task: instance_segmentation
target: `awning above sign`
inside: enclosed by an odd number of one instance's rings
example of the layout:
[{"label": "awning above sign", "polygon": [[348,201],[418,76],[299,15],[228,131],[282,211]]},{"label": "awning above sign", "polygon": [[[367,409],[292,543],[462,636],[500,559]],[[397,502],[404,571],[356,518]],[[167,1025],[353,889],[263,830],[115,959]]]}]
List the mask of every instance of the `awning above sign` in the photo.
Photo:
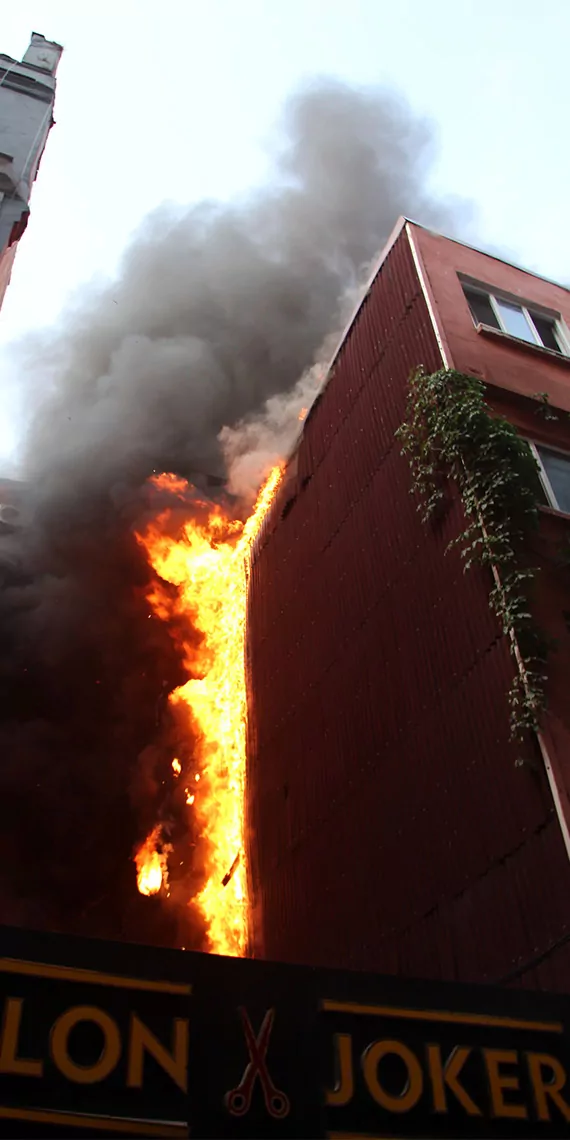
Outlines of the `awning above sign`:
[{"label": "awning above sign", "polygon": [[12,1136],[317,1137],[512,1137],[567,1136],[570,1128],[569,1048],[570,1002],[566,997],[323,971],[141,947],[67,939],[6,928],[0,931],[0,976],[3,1010],[0,1040],[0,1135]]}]

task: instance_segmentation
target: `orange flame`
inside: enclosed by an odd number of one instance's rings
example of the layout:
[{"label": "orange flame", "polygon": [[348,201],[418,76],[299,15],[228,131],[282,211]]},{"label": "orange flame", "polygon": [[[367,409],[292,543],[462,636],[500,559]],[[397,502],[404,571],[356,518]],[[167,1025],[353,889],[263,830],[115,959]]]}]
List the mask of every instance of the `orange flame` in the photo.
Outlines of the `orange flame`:
[{"label": "orange flame", "polygon": [[[245,633],[248,567],[250,548],[282,479],[282,467],[273,468],[246,523],[226,518],[219,506],[212,506],[206,522],[187,521],[182,538],[177,541],[164,534],[159,520],[139,539],[145,547],[152,566],[161,579],[177,587],[177,597],[155,589],[148,599],[157,615],[166,620],[183,613],[203,636],[199,645],[185,646],[188,681],[169,695],[172,703],[186,705],[198,740],[193,757],[199,770],[194,775],[194,792],[185,789],[187,805],[192,808],[193,826],[197,824],[208,848],[205,885],[194,900],[206,921],[211,950],[221,954],[241,956],[246,952],[248,927],[247,871],[244,846],[244,804],[246,756],[246,730]],[[173,479],[172,489],[179,492],[178,481]],[[168,485],[161,475],[161,487]]]},{"label": "orange flame", "polygon": [[167,856],[166,852],[157,850],[157,845],[160,841],[161,831],[160,825],[157,825],[147,838],[136,854],[135,859],[137,870],[137,885],[140,893],[147,896],[155,894],[167,883],[167,875],[166,864]]},{"label": "orange flame", "polygon": [[165,490],[174,493],[183,494],[186,490],[188,485],[186,480],[171,473],[162,473],[151,476],[149,480],[158,490]]},{"label": "orange flame", "polygon": [[300,421],[304,421],[308,413],[308,408],[304,407],[302,407],[298,415],[298,420]]}]

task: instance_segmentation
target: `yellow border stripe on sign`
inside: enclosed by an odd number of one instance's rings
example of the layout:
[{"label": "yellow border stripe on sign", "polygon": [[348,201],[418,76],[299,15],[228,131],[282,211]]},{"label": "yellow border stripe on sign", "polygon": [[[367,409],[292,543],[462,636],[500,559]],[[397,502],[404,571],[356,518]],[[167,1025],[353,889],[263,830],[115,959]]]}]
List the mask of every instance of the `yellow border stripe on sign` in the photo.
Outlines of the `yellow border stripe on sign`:
[{"label": "yellow border stripe on sign", "polygon": [[147,1121],[61,1112],[39,1109],[24,1109],[8,1106],[0,1106],[0,1119],[6,1119],[71,1127],[97,1129],[101,1131],[108,1131],[114,1134],[126,1133],[138,1136],[173,1137],[187,1137],[189,1133],[186,1123],[151,1122]]},{"label": "yellow border stripe on sign", "polygon": [[563,1025],[559,1022],[551,1022],[533,1021],[508,1017],[474,1013],[468,1013],[439,1010],[421,1010],[384,1006],[371,1006],[350,1002],[325,999],[321,1003],[321,1008],[325,1011],[363,1015],[425,1021],[464,1024],[468,1025],[559,1033],[563,1033]]},{"label": "yellow border stripe on sign", "polygon": [[189,996],[192,991],[192,985],[158,980],[126,977],[80,968],[69,967],[8,958],[0,958],[0,972],[33,977],[120,988]]}]

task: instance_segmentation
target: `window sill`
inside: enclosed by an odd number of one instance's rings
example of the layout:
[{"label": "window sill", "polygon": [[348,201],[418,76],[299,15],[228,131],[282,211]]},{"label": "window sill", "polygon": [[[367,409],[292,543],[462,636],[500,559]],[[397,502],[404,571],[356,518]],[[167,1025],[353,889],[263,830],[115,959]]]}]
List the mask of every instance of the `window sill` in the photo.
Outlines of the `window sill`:
[{"label": "window sill", "polygon": [[499,339],[507,343],[520,349],[528,351],[533,354],[537,353],[542,356],[570,368],[570,357],[561,352],[558,352],[542,345],[534,344],[490,326],[479,323],[475,327],[477,333],[487,337]]},{"label": "window sill", "polygon": [[538,506],[539,512],[551,517],[561,520],[563,522],[570,523],[570,513],[566,512],[554,507],[540,503]]}]

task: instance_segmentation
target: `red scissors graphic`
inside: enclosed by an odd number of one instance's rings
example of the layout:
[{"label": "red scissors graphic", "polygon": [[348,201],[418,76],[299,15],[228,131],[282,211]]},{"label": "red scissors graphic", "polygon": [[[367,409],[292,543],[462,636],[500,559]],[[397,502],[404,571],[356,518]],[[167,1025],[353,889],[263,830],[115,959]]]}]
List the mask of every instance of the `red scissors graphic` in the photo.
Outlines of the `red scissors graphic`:
[{"label": "red scissors graphic", "polygon": [[240,1013],[250,1060],[237,1087],[226,1094],[224,1099],[228,1111],[235,1116],[243,1116],[250,1110],[253,1091],[257,1077],[259,1076],[267,1111],[273,1118],[284,1118],[289,1114],[290,1102],[285,1093],[277,1089],[270,1076],[266,1062],[266,1056],[276,1010],[270,1009],[266,1012],[257,1039],[255,1036],[246,1009],[240,1006]]}]

